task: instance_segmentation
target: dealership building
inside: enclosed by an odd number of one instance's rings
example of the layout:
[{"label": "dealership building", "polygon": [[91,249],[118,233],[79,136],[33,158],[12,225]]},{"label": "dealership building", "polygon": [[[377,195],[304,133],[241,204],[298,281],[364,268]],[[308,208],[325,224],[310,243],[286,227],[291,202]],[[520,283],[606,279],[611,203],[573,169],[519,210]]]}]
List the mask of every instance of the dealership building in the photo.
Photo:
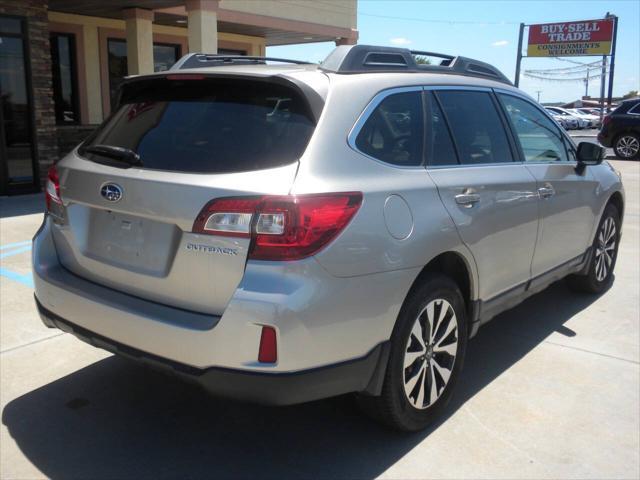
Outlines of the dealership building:
[{"label": "dealership building", "polygon": [[358,35],[356,27],[356,0],[325,0],[321,1],[293,0],[0,0],[0,195],[38,191],[49,166],[78,143],[109,114],[120,82],[125,76],[167,70],[185,53],[198,52],[264,56],[267,46],[331,41],[339,45],[356,43]]}]

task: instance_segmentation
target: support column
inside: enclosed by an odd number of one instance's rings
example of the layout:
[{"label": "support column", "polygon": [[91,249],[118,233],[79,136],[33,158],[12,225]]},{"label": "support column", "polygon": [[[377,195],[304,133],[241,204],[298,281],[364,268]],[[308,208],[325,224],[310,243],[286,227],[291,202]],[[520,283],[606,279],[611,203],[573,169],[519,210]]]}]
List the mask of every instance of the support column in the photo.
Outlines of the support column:
[{"label": "support column", "polygon": [[214,54],[218,52],[218,41],[217,20],[218,0],[186,0],[185,6],[188,16],[188,47],[190,53],[203,53]]},{"label": "support column", "polygon": [[152,24],[154,15],[152,11],[138,8],[123,9],[123,14],[126,24],[127,58],[128,74],[132,75],[153,73],[154,69],[153,56],[153,39]]},{"label": "support column", "polygon": [[104,119],[102,103],[102,91],[100,71],[100,54],[98,28],[94,25],[85,25],[82,27],[85,58],[85,70],[87,89],[87,108],[88,118],[84,119],[85,123],[93,125],[100,124]]},{"label": "support column", "polygon": [[349,45],[356,45],[357,43],[357,39],[353,38],[345,38],[341,37],[341,38],[335,40],[335,44],[336,46]]},{"label": "support column", "polygon": [[336,38],[335,42],[336,46],[349,45],[355,45],[357,44],[358,36],[358,31],[352,28],[351,33],[348,37],[344,37]]}]

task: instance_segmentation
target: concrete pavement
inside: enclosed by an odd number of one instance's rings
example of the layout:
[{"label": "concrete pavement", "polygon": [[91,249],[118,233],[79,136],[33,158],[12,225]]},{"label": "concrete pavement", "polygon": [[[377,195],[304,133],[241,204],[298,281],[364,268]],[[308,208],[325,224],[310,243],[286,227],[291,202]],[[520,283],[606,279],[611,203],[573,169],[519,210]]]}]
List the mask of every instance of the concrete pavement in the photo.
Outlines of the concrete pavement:
[{"label": "concrete pavement", "polygon": [[423,433],[404,435],[386,431],[360,415],[348,396],[288,408],[265,408],[212,398],[192,386],[92,348],[69,335],[42,327],[35,310],[29,280],[29,251],[27,242],[41,223],[41,197],[0,199],[0,247],[2,274],[0,278],[0,364],[2,423],[0,434],[0,477],[4,479],[43,478],[219,478],[242,477],[279,478],[640,478],[640,162],[613,162],[622,172],[627,194],[627,210],[614,287],[600,297],[571,293],[561,281],[490,323],[470,344],[467,362],[454,399],[441,423]]}]

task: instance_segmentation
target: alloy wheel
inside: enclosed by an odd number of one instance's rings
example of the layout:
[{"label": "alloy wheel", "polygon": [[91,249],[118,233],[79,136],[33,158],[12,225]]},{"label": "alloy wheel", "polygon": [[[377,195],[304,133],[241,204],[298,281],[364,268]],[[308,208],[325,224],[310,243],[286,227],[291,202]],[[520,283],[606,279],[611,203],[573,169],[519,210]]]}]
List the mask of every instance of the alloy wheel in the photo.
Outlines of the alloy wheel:
[{"label": "alloy wheel", "polygon": [[615,253],[616,243],[616,225],[614,220],[612,217],[608,217],[603,223],[600,229],[598,236],[595,254],[596,259],[595,264],[595,272],[597,282],[602,282],[607,276],[612,266]]},{"label": "alloy wheel", "polygon": [[633,136],[627,135],[619,138],[616,145],[616,152],[621,156],[625,158],[631,158],[635,156],[640,150],[640,143],[638,139]]},{"label": "alloy wheel", "polygon": [[404,356],[403,369],[403,377],[405,394],[411,405],[418,409],[425,409],[434,404],[442,394],[452,374],[456,358],[458,343],[458,330],[456,314],[452,306],[446,299],[434,299],[417,316],[408,339]]}]

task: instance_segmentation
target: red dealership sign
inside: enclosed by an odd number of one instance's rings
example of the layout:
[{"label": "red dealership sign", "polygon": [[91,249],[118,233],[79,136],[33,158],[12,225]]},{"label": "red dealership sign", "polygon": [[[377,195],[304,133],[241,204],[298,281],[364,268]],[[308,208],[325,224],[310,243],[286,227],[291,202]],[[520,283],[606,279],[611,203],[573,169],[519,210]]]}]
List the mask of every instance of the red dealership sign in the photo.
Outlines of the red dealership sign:
[{"label": "red dealership sign", "polygon": [[529,25],[529,33],[527,55],[537,57],[583,56],[596,55],[609,55],[611,51],[611,45],[613,34],[613,20],[588,20],[586,21],[553,23],[533,25]]}]

